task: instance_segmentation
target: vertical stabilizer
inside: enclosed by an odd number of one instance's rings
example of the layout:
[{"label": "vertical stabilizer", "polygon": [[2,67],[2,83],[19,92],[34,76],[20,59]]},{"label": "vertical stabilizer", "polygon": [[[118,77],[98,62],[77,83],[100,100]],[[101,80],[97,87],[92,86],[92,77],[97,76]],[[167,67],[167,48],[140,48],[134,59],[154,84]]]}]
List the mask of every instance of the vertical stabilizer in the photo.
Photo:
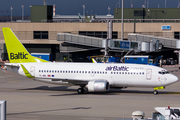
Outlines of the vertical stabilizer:
[{"label": "vertical stabilizer", "polygon": [[30,55],[30,54],[19,40],[10,28],[6,27],[3,27],[2,29],[3,33],[6,46],[7,50],[10,63],[21,63],[36,62],[48,62],[48,61],[38,58],[35,57]]}]

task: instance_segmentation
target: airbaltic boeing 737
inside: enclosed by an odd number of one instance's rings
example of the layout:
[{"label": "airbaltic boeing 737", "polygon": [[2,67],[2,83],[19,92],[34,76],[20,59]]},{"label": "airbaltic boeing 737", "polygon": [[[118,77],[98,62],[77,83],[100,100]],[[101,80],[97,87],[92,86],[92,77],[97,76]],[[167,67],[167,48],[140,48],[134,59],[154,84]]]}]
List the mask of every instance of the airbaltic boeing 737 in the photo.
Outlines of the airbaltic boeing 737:
[{"label": "airbaltic boeing 737", "polygon": [[126,64],[120,63],[116,64],[92,63],[70,63],[50,62],[31,56],[29,53],[16,36],[10,28],[4,27],[6,28],[2,28],[5,41],[9,59],[10,63],[6,63],[7,69],[8,70],[15,72],[21,75],[26,76],[35,80],[53,84],[62,85],[76,85],[81,87],[76,91],[80,94],[86,91],[93,92],[103,92],[107,91],[111,88],[116,88],[137,87],[145,87],[154,88],[154,94],[158,93],[157,89],[164,89],[164,87],[179,80],[175,75],[171,74],[166,70],[162,68],[154,66],[148,65]]}]

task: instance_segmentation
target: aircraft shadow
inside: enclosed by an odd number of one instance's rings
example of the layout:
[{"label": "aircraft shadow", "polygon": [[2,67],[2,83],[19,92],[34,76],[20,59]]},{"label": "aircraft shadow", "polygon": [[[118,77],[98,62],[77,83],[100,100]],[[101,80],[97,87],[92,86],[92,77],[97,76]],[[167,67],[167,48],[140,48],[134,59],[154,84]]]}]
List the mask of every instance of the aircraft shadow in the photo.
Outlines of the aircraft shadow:
[{"label": "aircraft shadow", "polygon": [[72,110],[82,110],[91,109],[91,107],[76,107],[74,108],[60,109],[55,109],[49,110],[37,111],[39,110],[35,111],[28,112],[14,113],[9,113],[6,115],[12,115],[25,114],[37,113],[50,112],[55,111],[59,111]]},{"label": "aircraft shadow", "polygon": [[[88,94],[95,95],[112,95],[127,94],[140,94],[138,95],[142,94],[153,95],[153,89],[152,91],[148,91],[134,90],[126,90],[122,89],[124,90],[116,89],[110,89],[110,91],[104,92],[86,92],[83,94],[78,94],[76,90],[77,89],[66,89],[70,86],[61,86],[53,87],[43,86],[39,86],[41,87],[32,88],[22,89],[18,89],[21,90],[26,90],[24,91],[28,90],[26,91],[31,90],[35,90],[50,91],[57,91],[55,92],[61,91],[65,91],[74,92],[72,93],[67,94],[51,95],[52,96],[62,96],[77,95],[90,95]],[[164,94],[178,94],[179,96],[180,92],[176,92],[164,91],[158,91],[159,93],[159,95]]]}]

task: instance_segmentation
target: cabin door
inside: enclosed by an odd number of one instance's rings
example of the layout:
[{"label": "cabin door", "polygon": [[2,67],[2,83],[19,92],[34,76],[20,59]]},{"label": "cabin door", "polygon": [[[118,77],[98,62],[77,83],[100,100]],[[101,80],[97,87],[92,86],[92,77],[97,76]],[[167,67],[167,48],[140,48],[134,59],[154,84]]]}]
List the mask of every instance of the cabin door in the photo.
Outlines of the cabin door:
[{"label": "cabin door", "polygon": [[35,76],[35,66],[31,66],[30,70],[30,74],[33,76]]},{"label": "cabin door", "polygon": [[152,69],[148,68],[146,71],[146,78],[147,80],[151,80],[152,76]]}]

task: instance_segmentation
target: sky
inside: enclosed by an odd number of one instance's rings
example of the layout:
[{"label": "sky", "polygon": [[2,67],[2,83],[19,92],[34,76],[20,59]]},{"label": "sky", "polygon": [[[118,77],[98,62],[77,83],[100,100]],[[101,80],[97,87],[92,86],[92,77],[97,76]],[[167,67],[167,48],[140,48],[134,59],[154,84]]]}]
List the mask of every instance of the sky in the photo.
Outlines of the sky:
[{"label": "sky", "polygon": [[[85,5],[85,9],[86,13],[91,14],[91,10],[92,12],[92,14],[102,15],[106,15],[108,12],[108,6],[110,6],[110,13],[113,14],[114,14],[114,8],[116,8],[116,5],[119,9],[119,1],[120,1],[120,9],[122,4],[121,5],[122,0],[51,0],[46,0],[47,5],[51,5],[55,4],[56,6],[56,14],[63,15],[78,15],[78,13],[83,14],[83,10],[82,6]],[[22,14],[22,10],[21,6],[24,5],[24,14],[25,16],[29,16],[30,14],[30,6],[33,5],[43,5],[44,0],[0,0],[0,16],[4,16],[11,15],[11,10],[10,12],[11,5],[13,8],[12,15],[15,16],[21,16]],[[131,8],[131,1],[133,2],[133,7],[136,8],[142,8],[142,5],[147,4],[145,5],[149,7],[147,8],[159,8],[165,8],[165,1],[166,1],[166,7],[169,8],[177,8],[178,4],[180,5],[180,0],[129,0],[124,0],[124,8]]]}]

